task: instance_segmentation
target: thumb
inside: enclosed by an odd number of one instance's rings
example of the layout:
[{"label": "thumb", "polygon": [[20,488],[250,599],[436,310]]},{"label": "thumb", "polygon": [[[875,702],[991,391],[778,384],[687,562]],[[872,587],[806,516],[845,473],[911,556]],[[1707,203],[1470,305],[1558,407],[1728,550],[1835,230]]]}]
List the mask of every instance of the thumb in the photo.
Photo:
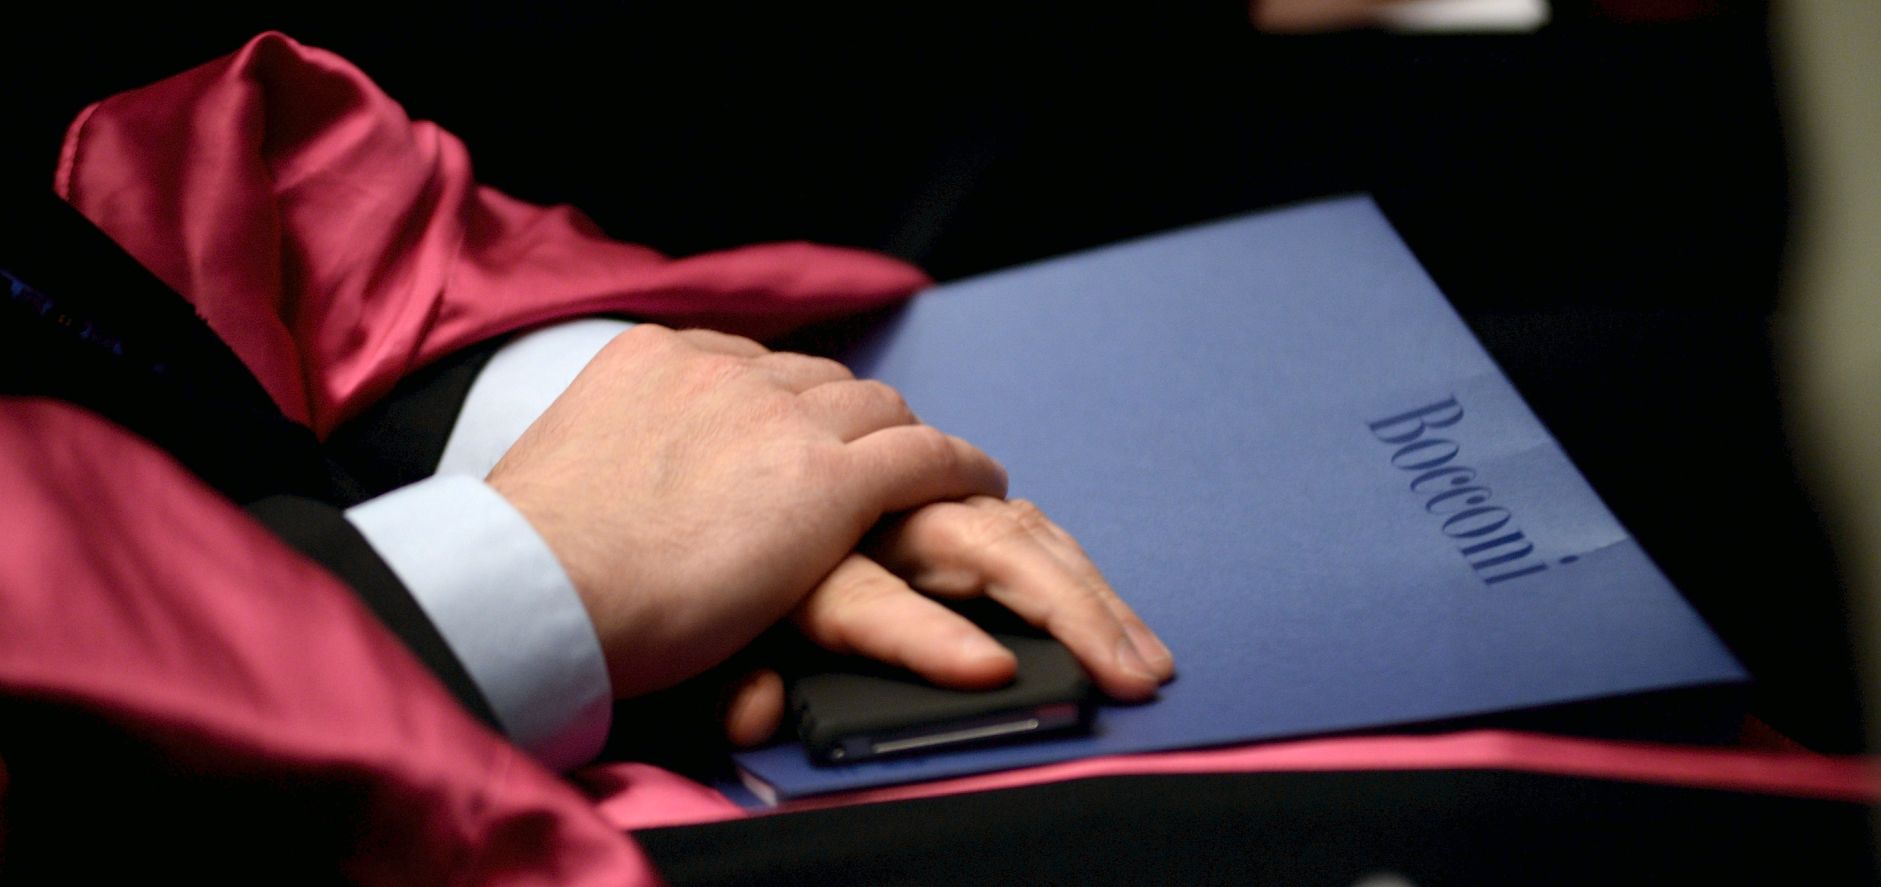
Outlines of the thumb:
[{"label": "thumb", "polygon": [[747,673],[729,687],[722,719],[726,738],[734,747],[749,748],[768,740],[780,726],[785,711],[785,692],[781,676],[773,669],[763,668]]}]

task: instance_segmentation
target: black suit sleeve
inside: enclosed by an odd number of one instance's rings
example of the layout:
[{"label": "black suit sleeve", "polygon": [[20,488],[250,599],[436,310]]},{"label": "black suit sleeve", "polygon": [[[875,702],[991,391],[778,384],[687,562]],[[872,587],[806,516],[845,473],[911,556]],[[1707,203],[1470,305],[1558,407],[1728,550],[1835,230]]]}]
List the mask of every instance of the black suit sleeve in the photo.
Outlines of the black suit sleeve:
[{"label": "black suit sleeve", "polygon": [[391,393],[334,431],[322,447],[331,472],[344,477],[363,499],[378,496],[433,475],[473,382],[506,340],[497,338],[453,353],[405,378]]},{"label": "black suit sleeve", "polygon": [[[342,508],[431,471],[471,381],[496,346],[471,349],[415,376],[354,427],[352,449],[317,444],[312,432],[286,418],[240,360],[181,299],[67,205],[49,193],[0,193],[0,368],[0,392],[54,397],[99,413],[163,449],[306,555],[338,574],[476,716],[495,725],[492,709],[407,590],[343,515]],[[375,490],[352,475],[357,469],[382,487]]]},{"label": "black suit sleeve", "polygon": [[426,478],[434,472],[472,383],[502,343],[493,341],[452,354],[404,379],[390,394],[337,430],[320,448],[334,488],[346,491],[337,502],[290,495],[273,495],[247,504],[248,511],[285,541],[347,582],[370,608],[475,716],[501,730],[493,710],[463,665],[399,579],[361,533],[344,516],[343,508]]},{"label": "black suit sleeve", "polygon": [[438,678],[469,712],[494,728],[502,730],[489,703],[446,642],[398,578],[336,506],[294,495],[275,495],[248,504],[248,512],[293,547],[339,576]]}]

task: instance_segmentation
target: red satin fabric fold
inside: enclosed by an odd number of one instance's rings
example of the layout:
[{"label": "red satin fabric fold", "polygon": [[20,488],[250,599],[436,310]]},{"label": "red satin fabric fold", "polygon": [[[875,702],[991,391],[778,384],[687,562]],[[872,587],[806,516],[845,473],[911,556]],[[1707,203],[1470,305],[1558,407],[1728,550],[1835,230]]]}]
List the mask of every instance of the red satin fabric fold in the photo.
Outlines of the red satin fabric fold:
[{"label": "red satin fabric fold", "polygon": [[[154,447],[82,409],[49,400],[0,398],[0,492],[9,531],[0,535],[0,705],[4,749],[42,748],[0,785],[0,822],[31,828],[44,811],[20,799],[103,784],[104,792],[75,799],[89,810],[89,834],[53,836],[78,848],[118,848],[128,832],[157,835],[176,858],[209,861],[238,848],[214,823],[259,822],[281,871],[253,873],[256,880],[303,879],[321,871],[367,884],[657,883],[645,858],[577,793],[474,720],[337,580],[289,549]],[[94,741],[134,743],[135,753],[111,756],[57,753],[64,742],[85,749]],[[45,846],[0,847],[0,861],[17,864],[31,855],[44,865]],[[66,881],[82,877],[96,861],[73,857]],[[168,786],[160,797],[140,797],[151,786]]]},{"label": "red satin fabric fold", "polygon": [[679,325],[709,326],[759,338],[904,298],[929,282],[914,267],[876,254],[800,243],[761,245],[673,260],[645,247],[611,241],[570,207],[535,207],[476,184],[464,144],[432,123],[414,120],[345,59],[274,33],[258,36],[234,55],[88,107],[68,131],[55,183],[58,192],[187,299],[256,374],[284,411],[324,436],[419,365],[491,336],[541,322],[613,311]]}]

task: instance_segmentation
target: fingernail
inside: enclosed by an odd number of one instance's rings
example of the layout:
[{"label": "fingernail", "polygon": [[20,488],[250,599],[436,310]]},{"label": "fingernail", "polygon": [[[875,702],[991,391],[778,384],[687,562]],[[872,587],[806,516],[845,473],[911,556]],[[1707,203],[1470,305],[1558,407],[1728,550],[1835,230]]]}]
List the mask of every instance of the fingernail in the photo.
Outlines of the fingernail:
[{"label": "fingernail", "polygon": [[1116,658],[1119,666],[1132,677],[1148,684],[1157,684],[1159,680],[1126,632],[1118,641]]},{"label": "fingernail", "polygon": [[1165,644],[1151,632],[1142,626],[1128,625],[1125,630],[1130,640],[1148,665],[1160,675],[1173,669],[1173,654]]}]

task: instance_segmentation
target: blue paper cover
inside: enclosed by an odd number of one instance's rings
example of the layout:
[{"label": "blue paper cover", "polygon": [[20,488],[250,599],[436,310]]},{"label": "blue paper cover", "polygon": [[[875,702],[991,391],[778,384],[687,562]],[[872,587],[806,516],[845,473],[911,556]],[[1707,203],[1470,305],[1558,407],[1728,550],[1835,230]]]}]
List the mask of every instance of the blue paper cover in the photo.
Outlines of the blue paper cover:
[{"label": "blue paper cover", "polygon": [[1615,520],[1477,342],[1368,199],[1343,198],[1272,211],[1126,243],[942,286],[924,295],[843,355],[857,373],[896,385],[924,421],[977,443],[1009,468],[1013,495],[1032,499],[1077,537],[1114,585],[1175,651],[1180,675],[1152,705],[1104,708],[1093,736],[836,767],[812,766],[794,743],[738,754],[737,765],[782,798],[1102,755],[1205,746],[1410,723],[1664,689],[1744,682],[1745,672]]}]

